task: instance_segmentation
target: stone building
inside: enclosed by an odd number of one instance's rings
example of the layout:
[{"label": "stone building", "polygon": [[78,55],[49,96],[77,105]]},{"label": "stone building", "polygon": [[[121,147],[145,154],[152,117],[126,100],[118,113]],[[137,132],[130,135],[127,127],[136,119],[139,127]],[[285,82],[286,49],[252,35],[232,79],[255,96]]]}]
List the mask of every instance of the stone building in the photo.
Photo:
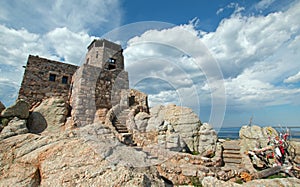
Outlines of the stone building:
[{"label": "stone building", "polygon": [[70,102],[72,107],[72,119],[77,126],[83,126],[87,124],[93,123],[96,112],[105,115],[105,112],[99,112],[100,110],[104,111],[111,108],[119,103],[124,108],[128,108],[128,97],[125,91],[129,89],[128,74],[124,69],[124,60],[121,46],[104,39],[101,40],[94,40],[88,47],[88,51],[86,55],[85,63],[77,70],[73,77],[73,84]]},{"label": "stone building", "polygon": [[31,106],[45,98],[57,96],[61,96],[67,101],[69,97],[70,86],[72,77],[78,68],[78,66],[63,63],[36,56],[29,55],[23,78],[19,92],[18,98],[26,100]]},{"label": "stone building", "polygon": [[93,122],[97,111],[102,110],[107,110],[118,104],[124,108],[128,108],[128,94],[127,94],[129,86],[128,77],[128,73],[124,69],[124,60],[122,47],[119,45],[104,39],[94,40],[88,47],[88,51],[86,55],[85,62],[80,67],[30,55],[29,56],[19,94],[19,99],[24,99],[32,106],[37,102],[39,102],[46,98],[57,96],[62,96],[66,102],[69,102],[72,108],[71,116],[74,122],[77,126],[83,126]]}]

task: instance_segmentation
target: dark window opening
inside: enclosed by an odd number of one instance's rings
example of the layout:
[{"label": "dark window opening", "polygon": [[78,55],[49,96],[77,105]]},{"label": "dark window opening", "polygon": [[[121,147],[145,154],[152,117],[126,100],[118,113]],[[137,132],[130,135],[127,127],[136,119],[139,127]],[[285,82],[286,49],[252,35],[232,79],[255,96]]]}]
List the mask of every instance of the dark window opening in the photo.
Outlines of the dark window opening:
[{"label": "dark window opening", "polygon": [[96,51],[96,58],[98,58],[98,51]]},{"label": "dark window opening", "polygon": [[108,62],[111,64],[115,64],[116,63],[116,59],[112,58],[111,59],[110,57]]},{"label": "dark window opening", "polygon": [[116,69],[116,66],[112,64],[109,64],[108,66],[108,70],[111,70]]},{"label": "dark window opening", "polygon": [[89,62],[89,58],[87,58],[86,63],[87,65]]},{"label": "dark window opening", "polygon": [[49,77],[49,81],[55,82],[56,78],[56,76],[57,75],[53,74],[50,73]]},{"label": "dark window opening", "polygon": [[68,82],[68,77],[67,76],[63,76],[62,79],[62,84],[67,84]]},{"label": "dark window opening", "polygon": [[130,96],[129,99],[129,106],[134,106],[135,102],[135,96]]}]

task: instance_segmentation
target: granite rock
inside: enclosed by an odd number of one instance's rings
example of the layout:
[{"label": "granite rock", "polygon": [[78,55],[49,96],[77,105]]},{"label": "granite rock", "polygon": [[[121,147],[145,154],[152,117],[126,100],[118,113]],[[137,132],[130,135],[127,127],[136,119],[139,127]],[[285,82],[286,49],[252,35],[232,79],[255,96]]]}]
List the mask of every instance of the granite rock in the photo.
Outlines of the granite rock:
[{"label": "granite rock", "polygon": [[165,186],[164,182],[160,177],[155,167],[150,166],[138,167],[134,167],[126,165],[127,159],[133,159],[130,161],[143,160],[146,154],[140,154],[132,148],[118,143],[115,137],[109,129],[99,124],[93,124],[60,134],[53,134],[37,135],[28,133],[4,139],[0,143],[0,186]]},{"label": "granite rock", "polygon": [[20,119],[16,117],[15,117],[11,120],[10,120],[7,126],[5,126],[1,132],[0,136],[0,140],[21,134],[24,134],[28,132],[28,130],[26,126],[27,121],[23,119]]},{"label": "granite rock", "polygon": [[21,118],[19,119],[24,119],[28,118],[29,114],[29,104],[23,100],[17,100],[13,105],[5,109],[1,112],[1,117],[5,118],[16,117]]}]

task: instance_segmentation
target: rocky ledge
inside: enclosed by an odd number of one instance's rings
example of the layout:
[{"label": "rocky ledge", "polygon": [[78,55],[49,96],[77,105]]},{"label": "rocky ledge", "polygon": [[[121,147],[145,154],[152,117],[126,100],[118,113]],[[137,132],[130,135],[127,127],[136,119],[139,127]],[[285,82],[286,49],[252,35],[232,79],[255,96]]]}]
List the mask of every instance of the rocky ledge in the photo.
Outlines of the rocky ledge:
[{"label": "rocky ledge", "polygon": [[[152,107],[150,111],[133,108],[117,112],[116,108],[111,109],[103,120],[97,120],[93,123],[79,128],[74,127],[68,117],[71,108],[61,98],[49,98],[31,109],[25,101],[18,101],[13,106],[6,108],[0,103],[1,120],[0,129],[0,186],[175,186],[193,185],[199,186],[300,186],[299,172],[293,170],[293,177],[288,176],[287,172],[278,167],[275,174],[281,173],[284,178],[268,179],[261,179],[274,171],[272,167],[266,169],[266,165],[259,169],[260,164],[254,163],[246,152],[257,149],[257,145],[263,147],[268,146],[264,139],[278,136],[277,132],[270,127],[263,128],[256,126],[245,126],[241,128],[239,140],[219,140],[216,132],[209,124],[201,122],[197,115],[193,113],[191,109],[174,105]],[[293,155],[292,162],[297,166],[300,159],[299,142],[289,142],[290,148]],[[116,121],[122,125],[122,131],[115,126]],[[131,140],[124,140],[124,136]]]}]

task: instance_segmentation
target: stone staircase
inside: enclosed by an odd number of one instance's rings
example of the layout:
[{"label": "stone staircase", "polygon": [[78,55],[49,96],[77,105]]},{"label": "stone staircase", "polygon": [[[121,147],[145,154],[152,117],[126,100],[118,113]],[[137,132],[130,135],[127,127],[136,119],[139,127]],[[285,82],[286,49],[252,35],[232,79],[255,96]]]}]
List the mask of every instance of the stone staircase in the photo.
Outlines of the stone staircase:
[{"label": "stone staircase", "polygon": [[231,140],[229,141],[225,141],[223,144],[223,160],[225,164],[225,167],[236,169],[241,167],[242,161],[242,156],[240,153],[240,144],[239,146],[240,141],[238,140]]},{"label": "stone staircase", "polygon": [[126,126],[126,121],[130,112],[130,110],[129,109],[125,109],[118,115],[116,117],[113,121],[113,124],[118,133],[121,134],[122,138],[121,142],[127,145],[133,146],[136,144],[133,142],[132,133],[129,132],[127,127]]}]

